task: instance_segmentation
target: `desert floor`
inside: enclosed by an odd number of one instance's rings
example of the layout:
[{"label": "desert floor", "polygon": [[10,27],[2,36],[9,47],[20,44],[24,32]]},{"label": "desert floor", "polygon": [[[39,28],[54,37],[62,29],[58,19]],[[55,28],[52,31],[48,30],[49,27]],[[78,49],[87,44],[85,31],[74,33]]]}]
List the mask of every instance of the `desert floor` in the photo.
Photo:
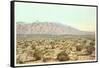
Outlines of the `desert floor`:
[{"label": "desert floor", "polygon": [[93,38],[90,36],[88,37],[87,35],[86,37],[82,36],[72,36],[68,37],[70,36],[56,37],[49,37],[51,36],[47,37],[39,36],[38,38],[36,37],[29,37],[31,38],[27,37],[17,37],[16,44],[16,64],[29,64],[40,63],[55,62],[71,61],[78,61],[91,60],[95,60],[96,56],[95,55],[96,44],[95,46],[95,38]]}]

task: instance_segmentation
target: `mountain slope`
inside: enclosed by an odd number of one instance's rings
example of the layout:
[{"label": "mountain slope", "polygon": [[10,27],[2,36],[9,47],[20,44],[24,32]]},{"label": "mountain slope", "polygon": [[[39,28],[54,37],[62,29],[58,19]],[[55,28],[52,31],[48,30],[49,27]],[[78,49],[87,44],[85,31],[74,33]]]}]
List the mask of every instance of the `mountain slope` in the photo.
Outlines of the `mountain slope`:
[{"label": "mountain slope", "polygon": [[62,35],[66,34],[71,35],[81,35],[94,34],[93,32],[87,32],[81,31],[72,27],[65,25],[60,24],[53,22],[47,22],[41,23],[43,22],[35,23],[30,23],[26,24],[26,23],[17,22],[16,29],[17,27],[17,34],[44,34],[57,35]]}]

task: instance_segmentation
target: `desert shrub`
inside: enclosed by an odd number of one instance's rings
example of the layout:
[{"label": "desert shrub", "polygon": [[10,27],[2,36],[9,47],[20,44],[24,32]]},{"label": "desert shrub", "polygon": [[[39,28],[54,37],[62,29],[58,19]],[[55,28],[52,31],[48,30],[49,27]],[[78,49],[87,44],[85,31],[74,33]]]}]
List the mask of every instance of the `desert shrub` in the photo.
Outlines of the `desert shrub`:
[{"label": "desert shrub", "polygon": [[85,44],[87,41],[88,40],[84,40],[83,43]]},{"label": "desert shrub", "polygon": [[95,42],[93,41],[89,43],[91,44],[89,45],[94,46],[95,44]]},{"label": "desert shrub", "polygon": [[17,61],[18,64],[23,64],[25,62],[18,60]]},{"label": "desert shrub", "polygon": [[40,60],[42,57],[42,52],[37,49],[35,49],[34,56],[36,59],[36,60]]},{"label": "desert shrub", "polygon": [[88,54],[92,54],[93,51],[95,51],[95,47],[91,46],[88,46],[86,47]]},{"label": "desert shrub", "polygon": [[25,41],[25,47],[30,46],[32,45],[32,41]]},{"label": "desert shrub", "polygon": [[76,50],[79,51],[81,51],[83,47],[81,46],[76,46]]},{"label": "desert shrub", "polygon": [[57,60],[62,61],[68,61],[70,59],[68,55],[65,51],[60,52],[57,56]]},{"label": "desert shrub", "polygon": [[95,47],[94,47],[90,45],[87,45],[89,46],[85,46],[82,50],[82,53],[80,54],[85,55],[90,55],[94,52],[92,51],[95,51]]},{"label": "desert shrub", "polygon": [[32,46],[32,49],[34,49],[36,48],[36,46],[32,44],[31,48]]}]

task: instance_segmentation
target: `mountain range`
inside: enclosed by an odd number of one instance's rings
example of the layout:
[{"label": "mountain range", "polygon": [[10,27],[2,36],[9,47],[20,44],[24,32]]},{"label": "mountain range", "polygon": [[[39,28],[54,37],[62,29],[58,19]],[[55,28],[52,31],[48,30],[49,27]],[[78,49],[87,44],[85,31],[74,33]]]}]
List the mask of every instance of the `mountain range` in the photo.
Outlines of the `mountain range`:
[{"label": "mountain range", "polygon": [[56,35],[94,35],[94,32],[81,31],[81,30],[74,28],[70,26],[61,24],[59,23],[60,24],[53,22],[40,22],[36,23],[38,22],[30,23],[17,22],[16,26],[17,34],[43,34]]}]

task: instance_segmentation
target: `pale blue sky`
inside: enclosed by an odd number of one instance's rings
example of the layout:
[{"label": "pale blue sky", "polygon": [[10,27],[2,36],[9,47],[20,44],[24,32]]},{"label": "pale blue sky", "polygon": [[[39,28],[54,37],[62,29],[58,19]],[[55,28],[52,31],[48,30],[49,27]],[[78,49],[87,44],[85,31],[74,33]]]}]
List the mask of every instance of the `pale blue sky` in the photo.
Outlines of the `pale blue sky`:
[{"label": "pale blue sky", "polygon": [[96,17],[96,7],[90,7],[78,6],[62,5],[56,5],[52,4],[54,5],[48,4],[42,4],[36,3],[38,4],[34,3],[26,3],[16,2],[15,5],[15,21],[17,22],[21,22],[30,23],[38,21],[43,22],[52,22],[61,23],[65,25],[68,25],[81,30],[86,31],[95,31]]}]

